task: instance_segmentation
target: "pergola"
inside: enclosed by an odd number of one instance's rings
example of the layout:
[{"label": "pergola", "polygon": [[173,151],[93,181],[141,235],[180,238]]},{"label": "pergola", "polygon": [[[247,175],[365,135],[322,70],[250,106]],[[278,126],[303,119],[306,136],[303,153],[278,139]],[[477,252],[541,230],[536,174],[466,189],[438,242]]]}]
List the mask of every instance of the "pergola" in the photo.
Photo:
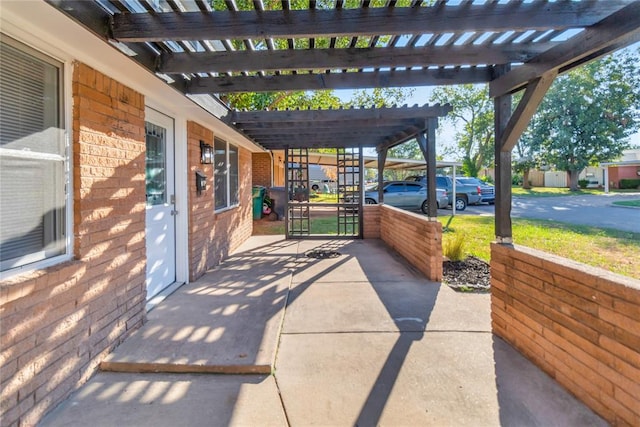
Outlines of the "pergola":
[{"label": "pergola", "polygon": [[[417,86],[488,83],[495,103],[496,233],[499,242],[511,242],[511,151],[556,75],[640,40],[640,1],[636,0],[532,0],[365,0],[253,1],[245,11],[233,0],[211,2],[200,0],[46,0],[104,38],[182,92],[191,95],[249,92]],[[218,115],[267,149],[287,147],[376,147],[382,165],[390,147],[416,137],[426,157],[431,183],[435,178],[435,149],[436,120],[447,113],[450,106],[437,106],[328,110],[230,112],[220,109]],[[512,109],[511,94],[525,89],[517,108]],[[435,217],[435,205],[429,215]]]}]

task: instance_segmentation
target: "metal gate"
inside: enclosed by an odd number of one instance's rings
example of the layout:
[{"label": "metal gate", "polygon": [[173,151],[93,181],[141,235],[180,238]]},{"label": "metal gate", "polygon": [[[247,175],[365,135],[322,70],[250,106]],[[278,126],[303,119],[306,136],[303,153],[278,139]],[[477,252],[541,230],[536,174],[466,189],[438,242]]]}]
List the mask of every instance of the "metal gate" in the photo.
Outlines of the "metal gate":
[{"label": "metal gate", "polygon": [[[287,238],[362,238],[362,222],[361,209],[363,173],[362,162],[362,150],[358,148],[336,148],[335,164],[329,166],[336,169],[336,182],[330,193],[322,192],[322,187],[317,185],[312,185],[309,172],[309,153],[307,148],[295,149],[285,149],[285,163],[286,167],[285,186],[288,195],[285,213],[285,233]],[[330,188],[325,185],[324,189]]]}]

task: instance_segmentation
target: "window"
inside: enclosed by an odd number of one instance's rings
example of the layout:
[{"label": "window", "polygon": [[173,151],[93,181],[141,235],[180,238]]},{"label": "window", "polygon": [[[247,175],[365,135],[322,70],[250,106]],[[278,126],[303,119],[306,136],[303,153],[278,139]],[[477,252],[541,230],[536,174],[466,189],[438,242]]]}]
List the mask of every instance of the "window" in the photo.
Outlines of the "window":
[{"label": "window", "polygon": [[5,271],[67,253],[66,215],[68,211],[66,191],[68,160],[65,148],[64,125],[62,102],[62,64],[3,35],[0,41],[0,181],[2,189],[0,193],[0,271]]},{"label": "window", "polygon": [[405,191],[405,187],[404,184],[391,184],[386,188],[386,192],[389,193],[398,193],[403,192]]},{"label": "window", "polygon": [[238,204],[239,183],[238,168],[238,148],[221,139],[215,138],[214,143],[214,161],[215,169],[214,173],[215,199],[215,209],[218,210],[234,206]]},{"label": "window", "polygon": [[407,183],[405,189],[406,192],[418,192],[423,188],[425,188],[422,185],[416,184]]}]

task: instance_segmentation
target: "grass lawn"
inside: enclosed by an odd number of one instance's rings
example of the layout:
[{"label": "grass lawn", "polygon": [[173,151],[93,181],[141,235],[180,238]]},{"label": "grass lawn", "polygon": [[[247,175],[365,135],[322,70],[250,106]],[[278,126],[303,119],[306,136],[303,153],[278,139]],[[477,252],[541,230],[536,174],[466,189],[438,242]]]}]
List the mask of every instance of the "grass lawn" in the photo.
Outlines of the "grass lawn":
[{"label": "grass lawn", "polygon": [[631,200],[627,201],[621,201],[613,202],[614,205],[625,206],[636,207],[640,207],[640,200]]},{"label": "grass lawn", "polygon": [[604,194],[603,190],[597,189],[582,189],[575,192],[570,191],[568,188],[540,187],[533,187],[530,189],[524,189],[518,186],[514,186],[512,189],[512,195],[520,197],[545,197],[562,196],[587,195]]},{"label": "grass lawn", "polygon": [[[605,194],[603,189],[581,189],[575,192],[570,191],[568,188],[540,187],[534,187],[526,190],[519,186],[512,186],[512,195],[519,197],[543,197],[566,196],[595,195],[601,195]],[[610,193],[618,193],[622,194],[632,192],[636,192],[639,190],[630,190],[610,189]]]},{"label": "grass lawn", "polygon": [[[624,275],[640,279],[640,234],[609,229],[605,229],[561,223],[552,221],[513,218],[513,233],[514,243],[548,252],[590,265],[603,268]],[[464,233],[466,237],[466,253],[488,261],[490,257],[490,242],[494,240],[494,217],[456,216],[449,226],[451,232],[444,235],[445,240],[454,238],[456,233]],[[446,223],[449,217],[441,217],[439,221]]]},{"label": "grass lawn", "polygon": [[337,203],[338,201],[338,197],[337,193],[321,193],[311,192],[309,199],[309,202],[314,203]]},{"label": "grass lawn", "polygon": [[[310,235],[327,235],[329,236],[337,234],[337,216],[331,216],[312,218],[310,222]],[[285,224],[283,220],[273,221],[262,220],[260,221],[254,221],[254,235],[272,235],[285,234]],[[347,225],[347,231],[350,234],[358,233],[357,224],[353,225]],[[341,230],[344,234],[345,229]],[[356,228],[354,232],[353,226]],[[300,226],[299,224],[295,226]]]}]

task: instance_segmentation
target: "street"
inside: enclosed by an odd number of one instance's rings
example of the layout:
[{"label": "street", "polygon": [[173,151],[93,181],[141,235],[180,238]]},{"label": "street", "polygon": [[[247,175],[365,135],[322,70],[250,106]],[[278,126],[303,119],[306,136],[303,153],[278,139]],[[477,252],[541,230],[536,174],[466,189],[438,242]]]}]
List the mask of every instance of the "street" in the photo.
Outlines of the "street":
[{"label": "street", "polygon": [[[514,197],[512,201],[512,208],[511,217],[516,218],[532,218],[559,221],[574,224],[615,229],[640,233],[640,209],[620,207],[612,205],[613,201],[632,200],[640,199],[640,193],[626,193],[623,194],[543,197]],[[476,206],[469,205],[466,210],[455,214],[470,215],[494,215],[494,205],[483,204]],[[451,210],[442,210],[438,212],[450,214]]]}]

